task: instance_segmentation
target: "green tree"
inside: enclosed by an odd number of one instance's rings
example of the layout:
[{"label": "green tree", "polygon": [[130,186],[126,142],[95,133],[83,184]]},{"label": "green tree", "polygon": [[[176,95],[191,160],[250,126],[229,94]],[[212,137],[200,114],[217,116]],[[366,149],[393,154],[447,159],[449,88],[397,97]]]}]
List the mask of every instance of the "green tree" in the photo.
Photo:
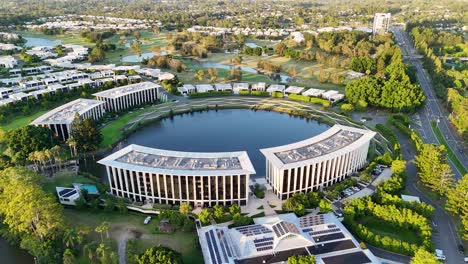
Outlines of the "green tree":
[{"label": "green tree", "polygon": [[114,252],[108,243],[101,243],[96,250],[96,256],[97,258],[101,264],[117,264],[118,262],[118,257],[116,253],[117,252]]},{"label": "green tree", "polygon": [[331,202],[327,201],[329,200],[322,199],[319,204],[320,211],[323,213],[329,212],[333,211]]},{"label": "green tree", "polygon": [[214,218],[219,220],[220,219],[222,218],[224,214],[224,210],[223,206],[219,205],[215,205],[213,208],[213,214]]},{"label": "green tree", "polygon": [[202,210],[198,216],[200,221],[201,221],[202,224],[208,224],[210,222],[211,212],[206,208]]},{"label": "green tree", "polygon": [[76,143],[76,148],[79,153],[92,153],[93,155],[98,148],[102,140],[102,135],[95,122],[94,119],[90,118],[84,120],[79,114],[76,114],[73,121],[71,125],[71,137]]},{"label": "green tree", "polygon": [[88,56],[88,61],[92,63],[101,61],[105,59],[105,51],[100,47],[97,46],[93,48]]},{"label": "green tree", "polygon": [[351,104],[342,104],[341,106],[341,110],[345,112],[350,112],[354,111],[354,106]]},{"label": "green tree", "polygon": [[296,255],[288,258],[287,263],[288,264],[315,264],[315,257],[312,255],[308,256]]},{"label": "green tree", "polygon": [[410,264],[440,264],[435,255],[429,252],[422,248],[421,248],[417,250],[413,258],[411,259]]},{"label": "green tree", "polygon": [[35,151],[41,151],[52,148],[56,142],[53,137],[50,129],[42,127],[36,126],[26,126],[21,128],[9,131],[6,135],[6,145],[10,151],[13,161],[21,164],[25,162],[29,156],[29,154]]},{"label": "green tree", "polygon": [[159,245],[155,247],[147,249],[143,254],[137,257],[137,263],[140,264],[181,264],[182,262],[180,253],[177,252],[169,248],[165,247]]},{"label": "green tree", "polygon": [[134,41],[133,41],[130,46],[130,48],[139,58],[141,55],[141,42],[138,40]]},{"label": "green tree", "polygon": [[66,249],[64,252],[63,257],[63,264],[75,264],[76,262],[76,258],[73,253],[70,249]]},{"label": "green tree", "polygon": [[415,158],[415,163],[417,167],[419,177],[422,183],[440,195],[445,195],[451,187],[453,183],[453,174],[451,173],[451,169],[447,162],[447,155],[445,151],[445,147],[442,145],[439,146],[431,144],[423,144],[420,149],[418,154]]},{"label": "green tree", "polygon": [[56,201],[54,196],[42,190],[39,175],[23,167],[11,167],[0,172],[0,215],[6,228],[4,231],[9,234],[14,234],[20,241],[21,247],[27,250],[41,261],[48,263],[56,262],[58,258],[62,255],[61,248],[57,243],[61,243],[61,237],[65,227],[62,207]]},{"label": "green tree", "polygon": [[229,207],[229,211],[232,216],[234,216],[236,214],[240,214],[241,212],[241,207],[237,204],[233,204]]},{"label": "green tree", "polygon": [[189,203],[185,202],[182,202],[180,206],[179,207],[179,212],[184,215],[187,215],[192,212],[192,207]]},{"label": "green tree", "polygon": [[103,235],[104,231],[106,233],[106,237],[109,238],[109,232],[108,234],[109,226],[108,222],[104,222],[102,223],[95,228],[95,231],[99,233],[101,238],[101,242],[105,241],[104,240]]}]

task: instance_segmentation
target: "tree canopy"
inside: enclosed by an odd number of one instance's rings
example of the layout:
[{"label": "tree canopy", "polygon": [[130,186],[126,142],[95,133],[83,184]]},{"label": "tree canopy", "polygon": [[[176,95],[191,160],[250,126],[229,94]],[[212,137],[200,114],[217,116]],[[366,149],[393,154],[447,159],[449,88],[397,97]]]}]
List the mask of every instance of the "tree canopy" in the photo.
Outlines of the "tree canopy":
[{"label": "tree canopy", "polygon": [[150,248],[145,251],[145,253],[137,257],[137,263],[140,264],[181,264],[182,262],[180,253],[177,252],[169,248],[161,246],[155,246],[157,247]]},{"label": "tree canopy", "polygon": [[41,151],[52,148],[56,142],[54,138],[50,129],[44,127],[36,126],[26,126],[24,127],[9,131],[6,135],[6,144],[10,151],[13,161],[23,163],[27,160],[29,154],[35,151]]}]

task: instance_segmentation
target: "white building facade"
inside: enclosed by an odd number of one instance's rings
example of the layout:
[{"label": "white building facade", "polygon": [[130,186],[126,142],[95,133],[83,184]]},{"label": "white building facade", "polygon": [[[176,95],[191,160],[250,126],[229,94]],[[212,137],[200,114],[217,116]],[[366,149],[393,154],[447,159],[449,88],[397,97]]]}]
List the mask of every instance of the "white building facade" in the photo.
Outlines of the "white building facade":
[{"label": "white building facade", "polygon": [[87,99],[77,99],[54,109],[41,116],[32,122],[31,125],[35,125],[40,126],[47,127],[52,130],[54,134],[62,140],[65,141],[69,138],[71,130],[71,125],[73,122],[75,114],[79,114],[83,119],[91,118],[95,120],[99,119],[103,116],[105,112],[104,107],[105,102],[103,101]]},{"label": "white building facade", "polygon": [[370,142],[376,133],[372,131],[339,125],[334,125],[333,127],[321,134],[306,140],[287,145],[260,150],[266,158],[266,177],[267,181],[272,187],[274,193],[281,199],[286,199],[290,197],[295,193],[316,191],[345,179],[345,177],[350,175],[365,165]]},{"label": "white building facade", "polygon": [[391,17],[391,13],[377,13],[374,15],[373,28],[373,35],[381,35],[387,33],[389,29],[390,21]]},{"label": "white building facade", "polygon": [[97,162],[106,167],[111,193],[116,196],[140,202],[175,204],[186,202],[196,206],[230,205],[235,203],[241,205],[247,205],[249,194],[248,186],[250,175],[256,173],[246,152],[201,153],[172,151],[150,148],[137,145],[131,145]]},{"label": "white building facade", "polygon": [[151,82],[141,82],[107,90],[97,93],[93,94],[97,99],[105,102],[105,109],[110,112],[118,112],[131,107],[141,105],[146,103],[155,102],[158,98],[159,89],[161,86]]}]

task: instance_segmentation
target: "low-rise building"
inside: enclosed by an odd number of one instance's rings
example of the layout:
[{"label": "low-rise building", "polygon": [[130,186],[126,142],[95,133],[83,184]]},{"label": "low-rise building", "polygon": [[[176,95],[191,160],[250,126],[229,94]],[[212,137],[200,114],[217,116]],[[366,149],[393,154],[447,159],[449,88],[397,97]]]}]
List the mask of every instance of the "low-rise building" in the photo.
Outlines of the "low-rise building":
[{"label": "low-rise building", "polygon": [[233,86],[233,91],[235,94],[239,94],[241,90],[242,91],[249,91],[249,84],[247,83],[234,83]]},{"label": "low-rise building", "polygon": [[285,91],[284,89],[284,93],[287,95],[292,94],[301,94],[304,89],[304,87],[293,86],[289,86]]},{"label": "low-rise building", "polygon": [[182,86],[177,88],[179,93],[183,95],[183,96],[187,96],[192,93],[196,92],[196,90],[195,86],[194,86],[190,84],[185,84]]},{"label": "low-rise building", "polygon": [[280,199],[284,200],[290,197],[295,193],[316,191],[343,180],[365,165],[370,142],[376,133],[372,131],[339,125],[334,125],[332,128],[314,137],[294,143],[282,146],[264,149],[260,150],[266,158],[266,178],[268,182],[272,187],[273,191]]},{"label": "low-rise building", "polygon": [[116,112],[135,106],[144,104],[150,102],[155,102],[158,98],[158,91],[161,86],[151,82],[142,82],[124,86],[118,87],[93,94],[97,99],[105,102],[105,109],[110,112]]},{"label": "low-rise building", "polygon": [[271,94],[277,92],[284,93],[286,87],[285,85],[277,84],[272,84],[267,88],[267,92]]},{"label": "low-rise building", "polygon": [[106,157],[98,162],[106,167],[111,193],[116,196],[142,202],[173,204],[179,204],[183,202],[187,202],[196,206],[230,205],[234,203],[241,205],[246,205],[249,198],[248,182],[251,174],[255,174],[255,171],[246,152],[205,153],[173,151],[150,148],[137,145],[130,145]]},{"label": "low-rise building", "polygon": [[209,84],[198,84],[200,85],[196,85],[196,89],[197,93],[204,93],[214,91],[213,85]]},{"label": "low-rise building", "polygon": [[287,263],[289,257],[300,255],[309,256],[314,256],[317,264],[350,264],[381,263],[370,250],[361,248],[359,243],[340,221],[332,213],[317,215],[307,215],[299,218],[294,213],[290,213],[254,218],[254,224],[250,225],[232,228],[222,225],[212,225],[198,228],[197,230],[205,264],[258,264]]},{"label": "low-rise building", "polygon": [[0,56],[0,69],[1,67],[6,68],[14,68],[18,63],[16,59],[12,56],[8,55],[10,56]]},{"label": "low-rise building", "polygon": [[228,83],[216,83],[215,86],[216,91],[232,91],[232,85]]},{"label": "low-rise building", "polygon": [[105,111],[104,106],[105,102],[103,101],[87,99],[77,99],[54,109],[34,120],[31,124],[32,125],[47,127],[52,130],[55,135],[61,139],[65,141],[69,138],[71,130],[71,124],[72,124],[76,114],[80,115],[83,119],[90,118],[97,120],[102,117]]}]

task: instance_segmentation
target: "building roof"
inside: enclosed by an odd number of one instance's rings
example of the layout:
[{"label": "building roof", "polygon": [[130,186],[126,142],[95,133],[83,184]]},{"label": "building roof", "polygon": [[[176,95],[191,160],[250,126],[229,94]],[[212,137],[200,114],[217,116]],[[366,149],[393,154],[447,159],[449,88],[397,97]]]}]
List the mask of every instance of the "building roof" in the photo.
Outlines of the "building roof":
[{"label": "building roof", "polygon": [[81,115],[93,108],[101,105],[105,103],[104,101],[95,100],[89,99],[77,99],[54,109],[34,120],[31,124],[35,125],[42,124],[64,124],[62,123],[70,124],[72,123],[76,112]]},{"label": "building roof", "polygon": [[147,82],[142,82],[128,85],[115,88],[107,90],[93,94],[93,96],[99,97],[103,97],[113,99],[117,98],[134,93],[146,90],[153,89],[160,87],[160,86],[154,83],[145,81]]},{"label": "building roof", "polygon": [[304,87],[293,86],[289,86],[285,91],[285,93],[296,94],[300,94],[304,89]]},{"label": "building roof", "polygon": [[307,90],[303,92],[302,91],[302,95],[307,96],[312,96],[317,97],[321,95],[326,91],[324,90],[311,88]]},{"label": "building roof", "polygon": [[97,162],[99,163],[108,166],[153,173],[163,173],[179,175],[198,176],[196,175],[208,176],[242,174],[255,174],[255,171],[246,152],[245,151],[237,152],[186,152],[166,150],[145,147],[133,144],[122,149]]},{"label": "building roof", "polygon": [[[369,260],[360,263],[374,263],[377,259],[370,251],[361,249],[358,242],[332,213],[320,215],[307,215],[299,218],[295,214],[291,213],[254,218],[255,224],[230,229],[225,226],[213,225],[199,228],[198,232],[204,258],[206,263],[220,264],[225,263],[247,264],[254,263],[280,263],[295,255],[315,255],[319,264],[322,260],[334,256],[342,256],[346,259],[346,255],[352,253],[361,253]],[[328,262],[332,263],[342,263],[340,262]]]},{"label": "building roof", "polygon": [[324,160],[342,151],[346,151],[347,148],[351,148],[355,145],[359,145],[372,139],[376,133],[372,131],[339,125],[334,125],[332,128],[314,137],[291,144],[275,147],[260,150],[267,159],[279,168],[292,168],[302,164],[307,165],[311,162],[302,163],[313,159]]}]

